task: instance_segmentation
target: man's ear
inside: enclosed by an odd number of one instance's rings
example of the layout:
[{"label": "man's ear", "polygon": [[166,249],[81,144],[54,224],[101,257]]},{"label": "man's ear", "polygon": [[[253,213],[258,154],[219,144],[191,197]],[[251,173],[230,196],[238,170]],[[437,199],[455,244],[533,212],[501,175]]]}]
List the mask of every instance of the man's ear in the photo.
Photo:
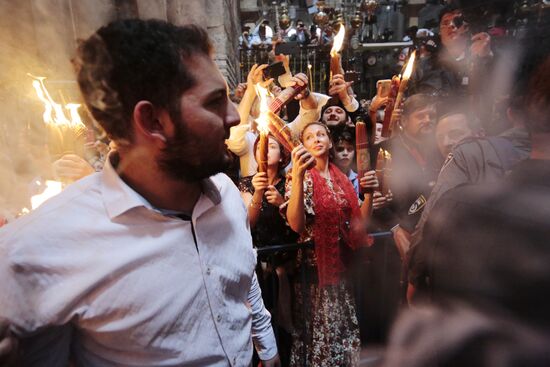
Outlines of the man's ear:
[{"label": "man's ear", "polygon": [[149,101],[140,101],[134,106],[133,116],[136,132],[148,140],[155,140],[164,143],[166,142],[166,134],[165,127],[162,122],[158,109]]}]

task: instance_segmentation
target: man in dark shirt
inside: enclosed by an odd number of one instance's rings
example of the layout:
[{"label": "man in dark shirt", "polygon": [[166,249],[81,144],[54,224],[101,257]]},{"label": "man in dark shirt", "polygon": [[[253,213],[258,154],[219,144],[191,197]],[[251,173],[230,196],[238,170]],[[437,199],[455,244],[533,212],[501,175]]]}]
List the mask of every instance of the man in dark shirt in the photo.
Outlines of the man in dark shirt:
[{"label": "man in dark shirt", "polygon": [[394,196],[393,205],[395,216],[394,226],[392,230],[396,244],[402,258],[407,251],[410,243],[410,235],[414,229],[437,177],[438,172],[442,162],[442,158],[437,149],[434,136],[435,110],[434,101],[431,97],[424,95],[413,95],[404,103],[401,121],[402,131],[394,137],[382,144],[391,154],[391,176],[389,180],[389,186]]},{"label": "man in dark shirt", "polygon": [[532,77],[526,99],[526,124],[531,134],[532,147],[530,158],[516,165],[509,176],[497,184],[476,186],[465,185],[452,190],[442,197],[430,215],[424,229],[424,237],[421,244],[427,260],[429,279],[428,286],[418,292],[437,302],[452,298],[458,298],[479,309],[503,312],[512,318],[548,334],[550,330],[550,322],[547,316],[550,300],[547,295],[550,291],[550,224],[550,57],[547,57]]}]

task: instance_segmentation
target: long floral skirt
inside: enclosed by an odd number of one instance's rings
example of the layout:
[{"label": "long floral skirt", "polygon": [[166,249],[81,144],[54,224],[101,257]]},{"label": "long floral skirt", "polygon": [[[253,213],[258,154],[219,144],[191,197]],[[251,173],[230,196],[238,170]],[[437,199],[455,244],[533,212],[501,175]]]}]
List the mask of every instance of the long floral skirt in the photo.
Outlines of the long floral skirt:
[{"label": "long floral skirt", "polygon": [[355,304],[351,290],[345,281],[337,285],[320,288],[316,282],[312,282],[304,286],[301,282],[295,280],[294,285],[295,302],[293,306],[293,323],[294,327],[290,365],[298,367],[306,366],[325,367],[356,366],[359,360],[360,344],[359,328],[355,310]]}]

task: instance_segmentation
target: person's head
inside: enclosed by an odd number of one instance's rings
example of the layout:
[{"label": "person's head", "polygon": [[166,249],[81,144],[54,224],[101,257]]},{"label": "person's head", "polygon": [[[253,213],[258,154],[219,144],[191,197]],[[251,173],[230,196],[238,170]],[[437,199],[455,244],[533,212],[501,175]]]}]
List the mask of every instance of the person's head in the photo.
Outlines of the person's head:
[{"label": "person's head", "polygon": [[328,158],[332,144],[328,127],[323,122],[312,122],[305,126],[300,135],[300,140],[308,152],[317,159],[318,158]]},{"label": "person's head", "polygon": [[452,6],[447,6],[441,10],[439,20],[441,44],[452,52],[455,53],[463,52],[465,50],[468,40],[468,23],[464,21],[463,11],[458,6],[450,5]]},{"label": "person's head", "polygon": [[303,21],[300,19],[299,18],[296,22],[296,27],[298,30],[302,30],[305,29],[305,25]]},{"label": "person's head", "polygon": [[550,54],[546,56],[530,77],[526,92],[525,101],[527,116],[525,120],[525,124],[532,135],[546,134],[550,134]]},{"label": "person's head", "polygon": [[467,104],[456,102],[449,106],[438,106],[438,111],[437,124],[435,128],[435,138],[439,151],[443,157],[448,156],[452,149],[463,140],[470,137],[479,135],[480,129],[477,123],[477,119],[469,114]]},{"label": "person's head", "polygon": [[344,108],[338,105],[332,105],[330,104],[324,108],[321,117],[322,122],[331,127],[334,126],[342,125],[346,124],[349,118],[347,113]]},{"label": "person's head", "polygon": [[433,129],[436,115],[435,102],[431,96],[420,94],[416,94],[411,96],[404,102],[401,123],[405,135],[417,142],[424,141],[433,137]]},{"label": "person's head", "polygon": [[355,155],[355,131],[348,126],[344,125],[335,129],[331,129],[332,134],[331,134],[333,143],[332,154],[334,163],[343,173],[348,173],[354,163]]},{"label": "person's head", "polygon": [[378,144],[386,139],[382,137],[383,125],[382,123],[377,122],[375,126],[375,136],[374,143],[377,144]]},{"label": "person's head", "polygon": [[[290,160],[290,154],[272,135],[268,135],[268,167],[271,167],[275,168],[281,172],[285,170],[283,169],[289,164]],[[259,135],[254,143],[254,149],[256,162],[260,162],[260,156],[259,145],[260,137]]]},{"label": "person's head", "polygon": [[211,44],[205,30],[195,25],[179,27],[163,21],[130,19],[113,22],[101,28],[92,36],[80,44],[75,61],[78,83],[89,110],[116,144],[122,160],[127,156],[147,162],[152,161],[152,166],[174,180],[193,181],[207,177],[226,168],[231,159],[225,143],[230,127],[238,123],[239,117],[234,105],[228,100],[226,83],[210,56]]}]

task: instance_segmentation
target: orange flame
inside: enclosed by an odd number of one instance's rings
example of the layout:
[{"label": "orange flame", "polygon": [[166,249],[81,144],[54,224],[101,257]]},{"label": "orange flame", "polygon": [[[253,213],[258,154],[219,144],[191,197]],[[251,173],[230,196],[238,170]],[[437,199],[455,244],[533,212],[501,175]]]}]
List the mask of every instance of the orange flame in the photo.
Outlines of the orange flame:
[{"label": "orange flame", "polygon": [[73,103],[69,103],[65,105],[65,109],[69,110],[70,120],[66,115],[61,104],[55,102],[49,93],[44,83],[45,77],[38,77],[31,74],[28,74],[33,80],[32,84],[38,97],[44,105],[43,119],[45,123],[50,124],[65,125],[73,127],[84,126],[77,109],[82,105]]},{"label": "orange flame", "polygon": [[50,198],[58,194],[62,191],[62,182],[48,180],[45,182],[46,188],[42,194],[31,196],[31,204],[33,211],[37,208],[43,203]]},{"label": "orange flame", "polygon": [[345,27],[342,23],[339,30],[337,34],[334,38],[332,49],[331,48],[330,54],[333,58],[341,50],[345,37]]},{"label": "orange flame", "polygon": [[265,134],[269,134],[269,130],[268,126],[269,120],[267,116],[267,113],[269,110],[268,98],[270,95],[269,91],[259,83],[255,85],[256,93],[260,101],[260,115],[256,120],[259,131]]},{"label": "orange flame", "polygon": [[416,50],[414,51],[413,51],[407,63],[407,64],[403,77],[404,80],[408,80],[410,77],[412,73],[415,61]]}]

